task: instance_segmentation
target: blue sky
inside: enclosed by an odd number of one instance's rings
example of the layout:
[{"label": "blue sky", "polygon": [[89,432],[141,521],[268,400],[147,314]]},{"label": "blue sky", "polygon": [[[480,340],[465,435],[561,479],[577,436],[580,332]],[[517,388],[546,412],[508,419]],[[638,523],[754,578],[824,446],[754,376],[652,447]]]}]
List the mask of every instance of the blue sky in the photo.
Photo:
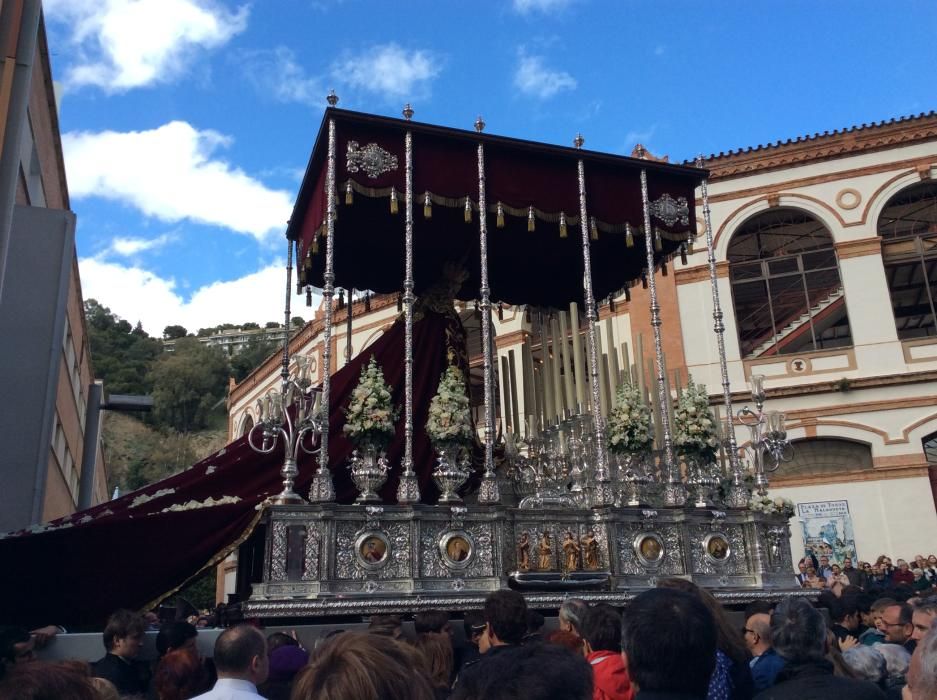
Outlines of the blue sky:
[{"label": "blue sky", "polygon": [[[359,0],[48,0],[44,1],[54,77],[60,88],[60,119],[72,208],[78,215],[78,248],[84,293],[157,336],[167,324],[181,323],[191,331],[221,322],[282,320],[285,250],[283,231],[321,118],[327,90],[335,88],[345,108],[397,116],[405,101],[414,104],[415,119],[468,129],[480,113],[493,133],[566,145],[581,131],[589,148],[628,155],[637,141],[675,160],[937,109],[937,2],[657,2],[578,0],[504,0],[500,2],[373,2]],[[296,296],[296,313],[312,315]]]}]

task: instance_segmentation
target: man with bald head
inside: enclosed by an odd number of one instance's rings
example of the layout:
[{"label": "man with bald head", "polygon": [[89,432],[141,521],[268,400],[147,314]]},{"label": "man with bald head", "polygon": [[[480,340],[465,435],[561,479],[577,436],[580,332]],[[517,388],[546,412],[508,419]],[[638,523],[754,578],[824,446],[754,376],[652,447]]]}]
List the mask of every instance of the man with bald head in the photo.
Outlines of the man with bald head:
[{"label": "man with bald head", "polygon": [[221,633],[215,642],[213,660],[219,677],[212,690],[195,698],[195,700],[253,700],[264,697],[257,693],[256,686],[267,680],[269,668],[266,639],[260,631],[250,625],[241,625],[227,629]]},{"label": "man with bald head", "polygon": [[750,663],[755,692],[759,692],[773,685],[776,677],[785,664],[785,660],[775,652],[772,645],[770,612],[755,612],[747,617],[744,630],[745,643],[753,657]]}]

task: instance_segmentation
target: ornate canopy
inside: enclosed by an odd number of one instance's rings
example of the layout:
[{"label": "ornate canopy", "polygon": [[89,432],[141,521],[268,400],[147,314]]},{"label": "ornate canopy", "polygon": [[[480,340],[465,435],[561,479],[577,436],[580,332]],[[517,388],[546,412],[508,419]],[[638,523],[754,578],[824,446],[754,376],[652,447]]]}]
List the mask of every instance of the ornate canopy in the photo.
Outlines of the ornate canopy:
[{"label": "ornate canopy", "polygon": [[462,263],[469,274],[458,297],[464,299],[476,298],[479,290],[478,170],[476,152],[480,141],[485,147],[488,224],[488,260],[492,301],[559,307],[583,298],[582,247],[577,160],[584,160],[594,295],[599,300],[639,280],[646,265],[640,171],[646,169],[657,265],[675,254],[695,229],[694,189],[706,175],[706,170],[441,127],[411,121],[381,117],[331,107],[326,110],[286,234],[297,242],[300,285],[323,286],[327,167],[328,121],[336,120],[336,212],[334,250],[336,286],[390,293],[400,290],[404,266],[405,133],[410,130],[413,142],[414,272],[416,295],[438,279],[444,263]]}]

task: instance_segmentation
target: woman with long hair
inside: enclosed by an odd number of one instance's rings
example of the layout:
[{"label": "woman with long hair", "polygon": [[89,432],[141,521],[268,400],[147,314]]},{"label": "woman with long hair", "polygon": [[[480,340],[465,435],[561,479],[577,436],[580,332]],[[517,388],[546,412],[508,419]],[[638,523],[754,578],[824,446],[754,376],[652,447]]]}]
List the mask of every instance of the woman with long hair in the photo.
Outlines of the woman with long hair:
[{"label": "woman with long hair", "polygon": [[659,581],[658,587],[681,590],[695,596],[710,610],[715,622],[717,633],[717,663],[710,682],[707,700],[749,700],[754,692],[754,685],[749,664],[751,658],[741,632],[732,625],[719,602],[707,591],[684,579],[669,578]]},{"label": "woman with long hair", "polygon": [[451,637],[447,631],[440,632],[427,632],[417,635],[414,644],[415,650],[420,654],[425,665],[428,676],[433,688],[434,695],[436,700],[445,700],[449,697],[449,693],[453,664],[453,651]]}]

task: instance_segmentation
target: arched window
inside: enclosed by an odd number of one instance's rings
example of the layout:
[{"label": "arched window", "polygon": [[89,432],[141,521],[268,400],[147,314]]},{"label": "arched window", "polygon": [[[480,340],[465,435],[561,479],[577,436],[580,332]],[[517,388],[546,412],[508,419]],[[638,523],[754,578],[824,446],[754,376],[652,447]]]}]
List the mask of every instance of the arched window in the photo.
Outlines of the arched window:
[{"label": "arched window", "polygon": [[882,239],[883,261],[891,298],[898,337],[902,340],[937,335],[935,323],[935,307],[937,303],[937,183],[928,182],[912,186],[896,194],[886,205],[879,220],[878,232]]},{"label": "arched window", "polygon": [[242,437],[245,435],[253,428],[254,424],[253,418],[250,414],[246,414],[243,420],[241,425],[240,436]]},{"label": "arched window", "polygon": [[792,461],[783,464],[777,473],[780,476],[805,476],[869,470],[874,469],[870,445],[838,438],[809,438],[793,442],[794,454]]},{"label": "arched window", "polygon": [[813,351],[848,346],[852,343],[844,296],[833,241],[824,225],[808,214],[797,210],[780,208],[761,213],[748,221],[734,234],[728,248],[729,268],[742,357],[757,357]]}]

